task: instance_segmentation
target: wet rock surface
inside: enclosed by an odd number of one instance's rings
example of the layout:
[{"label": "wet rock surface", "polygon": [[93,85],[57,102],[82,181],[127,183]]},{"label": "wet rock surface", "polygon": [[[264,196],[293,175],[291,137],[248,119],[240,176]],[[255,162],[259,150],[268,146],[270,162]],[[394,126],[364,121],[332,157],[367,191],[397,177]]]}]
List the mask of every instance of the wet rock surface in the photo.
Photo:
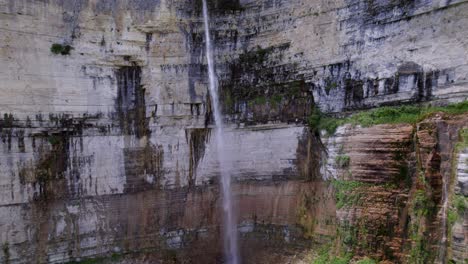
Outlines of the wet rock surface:
[{"label": "wet rock surface", "polygon": [[[466,148],[456,146],[467,117],[434,116],[416,125],[381,125],[369,128],[341,126],[334,136],[319,138],[304,124],[315,105],[325,112],[338,114],[380,106],[429,102],[436,104],[466,100],[468,94],[467,37],[468,2],[464,1],[250,0],[232,1],[214,0],[209,2],[223,110],[227,124],[226,144],[232,164],[243,256],[246,263],[299,262],[309,258],[309,252],[329,243],[335,243],[359,256],[369,256],[397,263],[411,260],[413,246],[437,252],[441,246],[436,243],[442,235],[440,211],[445,178],[451,195],[467,199]],[[222,263],[217,155],[215,143],[211,140],[212,120],[209,100],[200,1],[176,0],[62,1],[0,1],[0,225],[1,261],[7,263],[63,263],[93,258],[105,262],[143,263]],[[457,210],[459,217],[446,228],[448,237],[446,257],[460,262],[467,258],[467,213]],[[340,189],[332,180],[359,182],[357,189],[346,189],[347,203],[339,199]],[[436,213],[420,215],[420,194]]]}]

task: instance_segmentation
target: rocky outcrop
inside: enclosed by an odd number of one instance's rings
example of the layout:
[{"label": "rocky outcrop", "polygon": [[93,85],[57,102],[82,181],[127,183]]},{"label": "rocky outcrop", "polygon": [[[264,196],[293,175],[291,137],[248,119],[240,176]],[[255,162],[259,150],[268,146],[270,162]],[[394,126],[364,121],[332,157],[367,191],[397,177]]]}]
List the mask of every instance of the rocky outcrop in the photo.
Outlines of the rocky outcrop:
[{"label": "rocky outcrop", "polygon": [[[200,263],[221,262],[220,221],[217,154],[212,135],[210,104],[207,94],[207,80],[200,1],[176,0],[82,0],[76,1],[0,0],[0,150],[0,258],[7,263],[58,263],[95,258],[107,261],[162,263],[181,262],[190,259]],[[468,3],[464,1],[407,1],[213,0],[209,2],[226,129],[226,143],[235,183],[234,193],[239,219],[243,259],[254,264],[296,260],[327,243],[336,243],[357,255],[398,261],[410,258],[409,246],[417,240],[408,237],[407,223],[418,221],[434,235],[427,247],[441,248],[434,241],[439,237],[441,216],[421,217],[412,212],[417,191],[424,191],[438,209],[441,205],[444,182],[448,183],[450,153],[456,141],[455,131],[466,119],[431,119],[417,127],[409,125],[385,125],[368,128],[346,126],[340,128],[335,136],[321,139],[304,124],[315,105],[325,112],[341,115],[343,111],[363,109],[385,105],[429,101],[435,104],[466,100],[468,94],[466,45]],[[451,230],[447,258],[460,261],[466,257],[466,226],[459,217]],[[449,190],[456,185],[457,195],[465,194],[463,150],[459,150],[458,184],[447,184]],[[421,167],[431,190],[420,187],[416,174]],[[331,179],[360,183],[341,186]],[[348,204],[339,199],[340,189],[345,198],[358,204]]]},{"label": "rocky outcrop", "polygon": [[[279,110],[284,116],[270,116],[270,119],[283,119],[291,106],[291,97],[295,106],[302,115],[301,105],[307,102],[303,98],[310,98],[311,91],[316,104],[325,112],[339,112],[407,102],[461,100],[466,99],[466,64],[463,60],[465,41],[456,36],[461,33],[456,24],[466,18],[466,1],[326,1],[298,1],[249,1],[245,13],[236,30],[240,32],[230,43],[236,43],[233,48],[236,55],[234,60],[227,59],[227,67],[223,68],[222,88],[226,92],[228,112],[235,113],[235,117],[258,114],[256,108],[260,104],[266,105],[272,114]],[[226,22],[222,20],[217,22],[215,27],[224,30]],[[219,60],[224,58],[225,46],[220,45]],[[236,90],[232,91],[232,84],[236,84]],[[440,23],[448,25],[439,28]]]},{"label": "rocky outcrop", "polygon": [[383,125],[367,128],[355,128],[348,125],[338,129],[336,135],[327,138],[326,145],[330,151],[328,157],[325,169],[329,179],[334,179],[337,202],[337,216],[340,242],[336,242],[346,251],[353,250],[358,255],[371,257],[375,259],[402,260],[402,256],[406,230],[407,210],[412,182],[410,167],[414,167],[413,133],[414,127],[410,125]]},{"label": "rocky outcrop", "polygon": [[[348,125],[338,129],[336,135],[327,138],[326,143],[330,151],[325,168],[329,178],[334,179],[338,226],[340,231],[338,237],[338,245],[359,256],[368,256],[398,263],[430,263],[439,261],[444,263],[450,259],[460,261],[464,261],[464,251],[458,248],[466,248],[466,242],[459,237],[450,241],[455,249],[452,255],[446,255],[445,248],[447,244],[445,237],[451,233],[451,220],[447,220],[447,206],[453,187],[453,175],[457,174],[452,166],[459,143],[459,134],[466,129],[467,115],[452,117],[439,113],[415,125],[381,125],[368,128],[354,128]],[[458,223],[457,236],[463,234]],[[463,217],[456,221],[463,222]]]}]

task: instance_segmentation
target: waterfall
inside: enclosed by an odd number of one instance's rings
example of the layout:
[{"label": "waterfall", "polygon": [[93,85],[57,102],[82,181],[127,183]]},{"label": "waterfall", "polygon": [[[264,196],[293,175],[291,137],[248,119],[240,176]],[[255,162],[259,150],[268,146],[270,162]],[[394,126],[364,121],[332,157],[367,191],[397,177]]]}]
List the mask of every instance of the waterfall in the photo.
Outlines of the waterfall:
[{"label": "waterfall", "polygon": [[218,92],[218,85],[217,78],[215,74],[213,53],[209,29],[209,18],[206,0],[203,0],[203,11],[205,35],[206,55],[208,64],[209,84],[209,88],[212,104],[212,110],[214,117],[216,134],[215,134],[218,158],[221,176],[222,201],[223,207],[223,229],[224,251],[226,262],[230,264],[239,264],[238,246],[237,242],[238,238],[236,221],[232,204],[231,181],[229,164],[226,159],[226,151],[224,147],[223,134],[223,125],[222,116],[220,110]]}]

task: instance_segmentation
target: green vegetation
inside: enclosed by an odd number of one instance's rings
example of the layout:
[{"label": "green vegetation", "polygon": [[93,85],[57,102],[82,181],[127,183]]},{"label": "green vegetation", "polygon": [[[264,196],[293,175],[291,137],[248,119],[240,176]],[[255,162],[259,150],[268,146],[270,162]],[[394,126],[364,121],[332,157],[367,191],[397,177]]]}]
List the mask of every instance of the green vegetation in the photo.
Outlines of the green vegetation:
[{"label": "green vegetation", "polygon": [[319,250],[318,255],[312,262],[312,264],[348,264],[350,261],[352,257],[349,253],[344,256],[331,256],[331,249],[330,245],[326,245]]},{"label": "green vegetation", "polygon": [[312,112],[308,119],[308,123],[309,127],[315,131],[315,132],[319,132],[323,129],[322,120],[324,116],[323,115],[321,111],[316,106],[312,111]]},{"label": "green vegetation", "polygon": [[346,155],[338,155],[337,157],[336,155],[335,161],[336,165],[340,168],[347,168],[350,164],[350,157]]},{"label": "green vegetation", "polygon": [[[459,133],[460,140],[456,145],[456,151],[458,152],[462,149],[468,147],[468,128],[463,128],[465,129],[461,129]],[[466,162],[468,162],[467,160]]]},{"label": "green vegetation", "polygon": [[311,115],[309,116],[308,123],[309,127],[316,133],[318,133],[322,130],[326,131],[328,135],[334,134],[336,130],[340,125],[344,124],[341,119],[334,118],[324,115],[316,106],[312,111]]},{"label": "green vegetation", "polygon": [[[312,262],[312,264],[347,264],[351,263],[352,255],[351,253],[344,254],[340,254],[340,256],[332,256],[332,249],[330,245],[327,245],[322,247],[319,251],[317,256]],[[377,264],[377,261],[367,257],[364,258],[354,263],[359,264]]]},{"label": "green vegetation", "polygon": [[338,236],[341,237],[342,244],[346,246],[347,248],[351,248],[355,247],[358,243],[358,228],[349,224],[348,222],[343,223],[345,224],[340,224],[337,231]]},{"label": "green vegetation", "polygon": [[350,117],[349,121],[354,124],[359,124],[366,127],[379,124],[402,123],[415,123],[421,117],[422,111],[421,107],[413,106],[403,106],[401,107],[386,107],[378,108],[374,110],[360,113]]},{"label": "green vegetation", "polygon": [[356,181],[333,180],[332,185],[335,189],[336,207],[339,209],[343,207],[352,205],[358,203],[360,199],[360,193],[356,191],[359,188],[367,185],[368,184]]},{"label": "green vegetation", "polygon": [[358,264],[376,264],[378,263],[374,260],[366,257],[367,258],[362,259],[355,263]]},{"label": "green vegetation", "polygon": [[417,235],[412,237],[414,244],[410,252],[409,263],[420,264],[430,263],[429,259],[431,258],[431,255],[427,248],[428,246],[428,242],[427,238],[421,235]]},{"label": "green vegetation", "polygon": [[450,227],[454,225],[458,218],[458,215],[456,211],[450,208],[449,209],[447,213],[447,218],[449,228]]},{"label": "green vegetation", "polygon": [[452,199],[447,211],[447,220],[449,237],[451,238],[452,236],[452,229],[455,223],[460,220],[463,222],[464,215],[468,207],[468,198],[463,195],[459,194],[455,194]]},{"label": "green vegetation", "polygon": [[54,43],[53,45],[52,43],[51,49],[50,47],[51,52],[58,55],[58,54],[65,55],[70,55],[70,51],[74,48],[69,45],[64,45],[56,43]]},{"label": "green vegetation", "polygon": [[[426,106],[415,106],[383,107],[367,111],[359,112],[345,118],[335,118],[324,114],[317,108],[313,109],[308,121],[310,127],[316,133],[324,131],[330,134],[335,133],[337,127],[344,124],[359,125],[366,127],[381,124],[392,124],[405,123],[414,124],[435,113],[441,112],[453,115],[468,113],[468,101],[460,103],[448,105],[444,107]],[[428,237],[428,229],[424,223],[433,221],[437,212],[437,207],[432,197],[431,187],[426,181],[424,173],[421,169],[418,174],[418,180],[422,185],[413,193],[409,224],[409,235],[412,242],[408,247],[409,255],[409,263],[429,263],[435,258],[431,248],[432,242]],[[341,208],[359,204],[362,200],[362,190],[366,183],[353,181],[333,180],[331,183],[335,190],[336,208]],[[338,231],[341,247],[350,251],[355,248],[365,249],[369,247],[362,238],[367,236],[366,223],[362,222],[358,224],[340,226]],[[411,147],[412,141],[408,140],[395,145],[395,150],[394,160],[398,162],[399,175],[397,177],[397,181],[389,183],[388,188],[401,188],[404,181],[407,187],[411,186],[411,173],[407,161],[406,163],[407,154],[406,150]],[[453,197],[452,206],[447,213],[448,224],[452,225],[468,207],[468,201],[466,197],[458,195]],[[343,261],[347,263],[345,257],[332,258],[330,253],[322,252],[313,263],[337,263],[334,261]],[[344,168],[349,166],[351,159],[342,152],[334,159],[337,167]],[[464,149],[468,144],[468,129],[462,129],[460,133],[461,142],[457,144],[457,149]],[[355,263],[368,264],[377,262],[369,258],[365,258]],[[388,232],[385,226],[381,234]],[[344,254],[335,254],[341,257]]]},{"label": "green vegetation", "polygon": [[312,262],[314,264],[348,264],[350,260],[350,257],[344,256],[346,257],[342,257],[334,256],[336,257],[331,257],[327,255],[325,256],[326,255],[322,256]]},{"label": "green vegetation", "polygon": [[367,127],[380,124],[415,123],[436,112],[443,112],[449,114],[460,114],[468,112],[468,100],[460,103],[448,105],[444,107],[426,106],[411,106],[389,107],[382,107],[367,111],[357,113],[345,118],[335,118],[324,115],[319,109],[315,108],[309,118],[309,126],[316,131],[325,130],[329,135],[333,134],[338,126],[345,124],[359,125]]},{"label": "green vegetation", "polygon": [[459,214],[463,214],[464,212],[468,207],[468,197],[463,196],[458,194],[459,195],[455,195],[453,205],[454,203],[455,208]]},{"label": "green vegetation", "polygon": [[[312,109],[308,122],[311,129],[317,134],[323,130],[330,135],[336,132],[337,127],[345,124],[358,125],[365,127],[381,124],[395,124],[404,123],[415,124],[433,114],[440,112],[452,115],[468,113],[468,101],[456,104],[451,104],[443,107],[429,106],[414,106],[384,107],[355,113],[347,117],[337,118],[324,114],[317,108]],[[416,190],[412,198],[409,232],[412,243],[408,247],[410,263],[430,263],[434,256],[431,250],[432,241],[428,237],[428,230],[424,223],[428,221],[433,221],[437,211],[437,207],[431,196],[431,186],[426,183],[424,172],[419,170],[418,180],[422,185],[420,189]],[[333,180],[331,183],[335,190],[336,208],[341,208],[359,204],[362,200],[362,188],[366,183],[353,181]],[[388,188],[401,188],[404,182],[406,187],[411,187],[411,172],[407,161],[407,154],[406,150],[411,148],[412,140],[398,142],[395,146],[394,160],[398,162],[398,174],[396,181],[389,183]],[[365,230],[366,224],[362,223],[351,226],[340,226],[338,232],[342,247],[351,251],[355,248],[365,249],[369,247],[363,239],[367,231]],[[452,208],[448,210],[447,215],[448,224],[453,224],[468,207],[468,199],[463,196],[454,196]],[[334,159],[337,167],[344,168],[349,166],[351,159],[342,152]],[[462,129],[460,133],[461,142],[457,144],[457,149],[464,149],[468,144],[468,129]],[[320,254],[314,263],[334,263],[331,257],[327,254]],[[362,264],[377,263],[373,260],[367,258],[357,262]],[[385,226],[382,232],[388,232]]]},{"label": "green vegetation", "polygon": [[418,175],[418,180],[425,186],[427,184],[427,180],[426,180],[424,171],[421,169],[420,168]]},{"label": "green vegetation", "polygon": [[420,216],[428,216],[432,215],[435,211],[436,210],[436,206],[434,202],[429,198],[424,190],[417,190],[415,194],[413,206],[413,209],[416,214]]},{"label": "green vegetation", "polygon": [[[337,229],[337,234],[336,241],[331,241],[323,246],[318,250],[316,255],[311,263],[314,264],[347,264],[351,263],[370,264],[376,264],[377,262],[367,257],[364,258],[356,262],[352,261],[354,254],[352,249],[358,245],[368,249],[367,241],[362,240],[362,241],[358,239],[358,236],[365,237],[368,233],[365,222],[361,222],[361,224],[354,225],[350,225],[349,221],[344,221],[346,222],[340,224]],[[336,242],[340,242],[341,245],[335,248]]]},{"label": "green vegetation", "polygon": [[282,98],[282,96],[278,94],[277,95],[273,95],[270,99],[270,104],[273,106],[271,107],[276,107],[281,104]]},{"label": "green vegetation", "polygon": [[430,198],[426,190],[417,190],[415,194],[413,199],[412,210],[413,214],[409,231],[410,237],[413,242],[410,249],[409,263],[421,264],[426,263],[431,263],[431,259],[435,256],[430,252],[430,240],[427,239],[428,234],[425,226],[420,224],[422,219],[432,219],[435,215],[437,208],[434,202]]}]

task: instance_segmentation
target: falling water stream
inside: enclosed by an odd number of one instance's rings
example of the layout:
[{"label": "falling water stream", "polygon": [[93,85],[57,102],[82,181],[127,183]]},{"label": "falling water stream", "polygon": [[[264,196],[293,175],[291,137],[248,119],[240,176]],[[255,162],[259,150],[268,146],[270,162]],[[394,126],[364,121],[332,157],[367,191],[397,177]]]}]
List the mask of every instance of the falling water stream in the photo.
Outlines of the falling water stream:
[{"label": "falling water stream", "polygon": [[224,251],[226,262],[230,264],[238,264],[239,262],[238,246],[237,242],[238,238],[236,224],[232,202],[231,183],[229,164],[226,159],[226,151],[224,147],[224,142],[223,123],[219,105],[218,88],[217,78],[215,74],[213,52],[209,29],[209,18],[206,0],[203,0],[203,11],[205,35],[206,55],[208,64],[209,84],[209,88],[211,99],[214,118],[216,129],[216,141],[219,165],[220,166],[222,194],[223,212],[223,229]]}]

